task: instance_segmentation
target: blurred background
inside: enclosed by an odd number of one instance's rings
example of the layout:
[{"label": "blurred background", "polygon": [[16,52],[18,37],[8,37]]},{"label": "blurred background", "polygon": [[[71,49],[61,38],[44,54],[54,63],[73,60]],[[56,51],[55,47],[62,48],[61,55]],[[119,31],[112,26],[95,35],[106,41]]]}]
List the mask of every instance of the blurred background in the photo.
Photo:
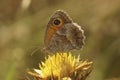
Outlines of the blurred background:
[{"label": "blurred background", "polygon": [[38,68],[38,64],[41,60],[44,61],[44,56],[47,55],[40,51],[44,46],[44,33],[48,22],[50,17],[55,11],[59,9],[64,10],[70,15],[74,22],[78,23],[84,29],[86,38],[84,47],[80,50],[71,52],[76,55],[80,54],[82,59],[86,59],[90,60],[94,62],[93,68],[94,66],[94,68],[91,74],[88,79],[89,80],[120,80],[120,33],[119,35],[120,29],[120,0],[0,0],[0,76],[1,80],[19,80],[23,78],[27,75],[26,72],[27,69]]}]

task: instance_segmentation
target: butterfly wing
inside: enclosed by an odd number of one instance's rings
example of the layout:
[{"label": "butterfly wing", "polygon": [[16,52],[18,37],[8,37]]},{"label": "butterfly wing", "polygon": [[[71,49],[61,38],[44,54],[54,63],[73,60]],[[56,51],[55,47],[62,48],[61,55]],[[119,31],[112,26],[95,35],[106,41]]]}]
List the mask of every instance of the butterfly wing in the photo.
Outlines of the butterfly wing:
[{"label": "butterfly wing", "polygon": [[79,50],[80,49],[81,49],[84,43],[85,36],[84,35],[84,31],[80,28],[82,27],[76,24],[77,23],[73,23],[71,24],[67,24],[65,25],[66,31],[66,35],[67,39],[71,42],[71,44],[74,48]]},{"label": "butterfly wing", "polygon": [[73,49],[80,49],[82,46],[84,42],[84,38],[83,31],[80,26],[74,23],[73,23],[72,19],[68,16],[66,12],[59,10],[55,12],[50,19],[48,24],[47,27],[44,40],[45,44],[45,50],[49,51],[50,53],[63,52],[68,52]]},{"label": "butterfly wing", "polygon": [[47,50],[50,50],[48,51],[52,53],[61,52],[67,52],[71,50],[72,48],[73,50],[73,47],[70,42],[69,39],[68,41],[66,35],[60,34],[58,32],[55,34],[54,35],[51,40],[49,45],[47,46]]},{"label": "butterfly wing", "polygon": [[84,33],[80,26],[74,23],[69,23],[67,24],[66,24],[59,30],[55,33],[51,39],[51,40],[47,48],[47,50],[48,50],[53,53],[58,52],[68,52],[73,49],[81,49],[84,43],[84,37],[85,39],[84,34]]}]

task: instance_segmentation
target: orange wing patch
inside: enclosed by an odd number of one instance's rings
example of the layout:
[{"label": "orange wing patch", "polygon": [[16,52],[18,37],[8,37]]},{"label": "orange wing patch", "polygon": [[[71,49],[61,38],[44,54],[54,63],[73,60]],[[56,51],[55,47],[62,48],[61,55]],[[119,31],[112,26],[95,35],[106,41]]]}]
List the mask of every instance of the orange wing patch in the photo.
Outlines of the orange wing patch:
[{"label": "orange wing patch", "polygon": [[45,39],[45,45],[48,45],[50,40],[51,40],[52,36],[63,26],[63,22],[62,24],[58,26],[54,26],[50,25],[47,32]]}]

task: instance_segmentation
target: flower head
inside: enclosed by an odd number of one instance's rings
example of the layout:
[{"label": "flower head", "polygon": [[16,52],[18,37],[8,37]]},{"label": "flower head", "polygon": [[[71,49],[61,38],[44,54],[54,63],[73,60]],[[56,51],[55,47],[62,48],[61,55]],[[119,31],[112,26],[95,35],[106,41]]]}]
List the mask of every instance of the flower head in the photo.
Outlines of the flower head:
[{"label": "flower head", "polygon": [[89,75],[92,70],[92,66],[91,68],[92,62],[84,61],[83,61],[78,58],[77,58],[70,53],[56,53],[55,55],[49,56],[47,56],[49,57],[44,60],[46,61],[41,63],[43,64],[39,64],[40,69],[34,69],[34,72],[30,72],[30,70],[28,73],[36,78],[38,79],[36,80],[85,80],[88,75]]}]

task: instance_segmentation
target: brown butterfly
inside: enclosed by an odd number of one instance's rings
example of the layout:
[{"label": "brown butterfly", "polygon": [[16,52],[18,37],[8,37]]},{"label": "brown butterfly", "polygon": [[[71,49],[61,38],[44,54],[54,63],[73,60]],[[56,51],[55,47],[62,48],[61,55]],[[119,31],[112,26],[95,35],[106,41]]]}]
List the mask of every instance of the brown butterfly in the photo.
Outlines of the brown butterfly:
[{"label": "brown butterfly", "polygon": [[81,28],[81,26],[80,26],[72,21],[72,20],[68,15],[67,13],[62,10],[57,10],[51,17],[48,23],[47,28],[45,33],[44,44],[45,42],[45,47],[44,49],[50,53],[63,52],[68,52],[73,49],[77,49],[77,50],[81,49],[84,43],[84,32]]}]

